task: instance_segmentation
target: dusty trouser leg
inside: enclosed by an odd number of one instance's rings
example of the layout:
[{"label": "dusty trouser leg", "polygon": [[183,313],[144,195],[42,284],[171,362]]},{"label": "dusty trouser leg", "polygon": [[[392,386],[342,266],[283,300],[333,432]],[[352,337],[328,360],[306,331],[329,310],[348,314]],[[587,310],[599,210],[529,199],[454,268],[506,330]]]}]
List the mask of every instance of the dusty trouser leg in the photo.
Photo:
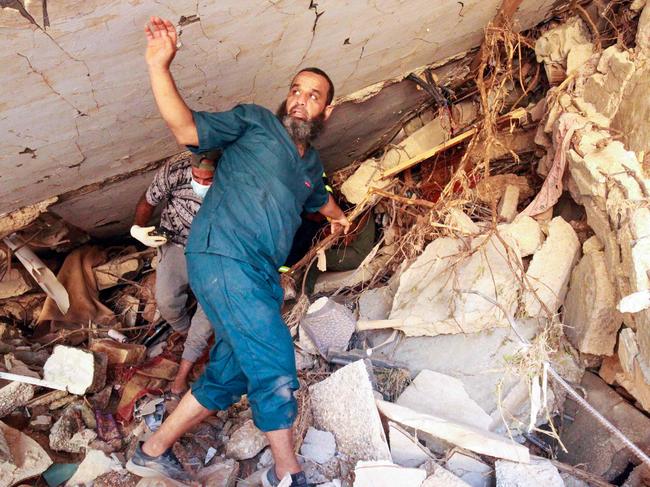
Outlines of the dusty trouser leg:
[{"label": "dusty trouser leg", "polygon": [[156,271],[156,303],[161,315],[175,331],[182,332],[187,330],[190,325],[190,318],[187,308],[188,292],[189,288],[185,255],[183,247],[171,243],[167,243],[159,248],[158,263]]},{"label": "dusty trouser leg", "polygon": [[213,329],[201,306],[197,302],[197,308],[196,312],[192,318],[185,343],[180,365],[173,383],[170,390],[174,393],[179,394],[187,389],[187,378],[193,365],[203,353],[213,332]]},{"label": "dusty trouser leg", "polygon": [[[219,361],[212,359],[204,374],[192,387],[192,392],[199,403],[209,409],[222,409],[227,402],[239,400],[236,394],[247,392],[256,426],[267,434],[276,464],[276,473],[280,478],[287,473],[297,473],[300,469],[293,450],[291,429],[298,411],[293,393],[298,387],[293,345],[289,331],[280,315],[283,292],[277,276],[269,276],[246,263],[215,255],[203,254],[190,254],[188,260],[192,288],[213,325],[216,319],[215,334],[218,342],[226,342],[232,350],[232,360],[221,361],[228,366],[238,366],[245,383],[245,390],[238,390],[235,384],[228,385],[222,380],[229,376],[218,369]],[[229,399],[224,393],[230,389],[232,395]]]}]

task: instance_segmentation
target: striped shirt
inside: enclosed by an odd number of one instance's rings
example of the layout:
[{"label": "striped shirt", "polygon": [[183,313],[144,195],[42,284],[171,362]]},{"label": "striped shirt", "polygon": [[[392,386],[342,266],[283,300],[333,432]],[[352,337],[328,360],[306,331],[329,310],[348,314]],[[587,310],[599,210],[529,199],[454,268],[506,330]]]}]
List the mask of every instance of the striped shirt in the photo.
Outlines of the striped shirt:
[{"label": "striped shirt", "polygon": [[172,242],[184,246],[186,245],[192,221],[201,206],[202,200],[193,190],[191,186],[191,164],[189,159],[166,163],[157,173],[145,194],[146,201],[154,207],[164,202],[159,226],[170,234]]}]

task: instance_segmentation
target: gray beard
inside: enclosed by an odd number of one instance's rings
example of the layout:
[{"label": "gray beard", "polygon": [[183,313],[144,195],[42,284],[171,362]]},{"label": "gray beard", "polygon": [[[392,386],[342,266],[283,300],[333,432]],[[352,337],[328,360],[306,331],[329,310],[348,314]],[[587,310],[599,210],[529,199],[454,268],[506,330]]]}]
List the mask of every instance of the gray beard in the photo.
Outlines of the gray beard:
[{"label": "gray beard", "polygon": [[320,118],[309,121],[302,120],[285,114],[281,119],[284,126],[295,144],[307,148],[310,143],[321,131],[323,124],[322,120]]}]

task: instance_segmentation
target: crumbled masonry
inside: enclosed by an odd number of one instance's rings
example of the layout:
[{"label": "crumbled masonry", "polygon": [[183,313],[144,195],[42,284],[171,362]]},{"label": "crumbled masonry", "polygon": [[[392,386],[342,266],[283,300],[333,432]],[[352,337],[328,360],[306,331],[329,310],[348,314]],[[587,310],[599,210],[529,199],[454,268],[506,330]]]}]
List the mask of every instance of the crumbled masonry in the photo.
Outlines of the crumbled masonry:
[{"label": "crumbled masonry", "polygon": [[[360,226],[345,237],[316,233],[305,256],[278,277],[285,293],[281,311],[294,345],[299,388],[295,393],[294,451],[309,483],[323,487],[492,487],[619,485],[638,487],[650,479],[650,468],[553,381],[549,366],[643,452],[650,449],[650,49],[650,2],[626,0],[556,4],[553,11],[531,13],[532,1],[494,3],[495,18],[478,27],[469,45],[435,47],[455,56],[440,62],[419,57],[422,68],[362,89],[355,97],[338,99],[328,126],[346,154],[333,162],[331,142],[321,151],[334,198],[349,205],[348,218]],[[24,56],[24,65],[62,105],[51,118],[76,110],[76,127],[63,127],[55,149],[20,141],[21,158],[50,158],[56,167],[67,143],[77,148],[66,157],[79,173],[79,190],[66,192],[0,215],[0,487],[56,485],[102,487],[258,487],[274,461],[268,436],[257,427],[248,396],[194,426],[173,445],[173,452],[193,481],[140,477],[125,469],[139,443],[150,437],[178,406],[185,392],[171,393],[181,362],[187,331],[175,331],[161,315],[154,292],[160,251],[140,246],[125,231],[120,211],[131,187],[166,162],[187,159],[185,152],[160,160],[172,147],[149,110],[139,123],[161,144],[160,153],[126,171],[121,158],[96,181],[85,170],[85,133],[101,130],[111,145],[110,127],[95,126],[94,110],[111,110],[101,102],[107,93],[91,63],[62,34],[67,23],[35,1],[18,9],[3,7],[0,22],[11,33],[28,20],[37,47],[44,35],[57,45],[63,58]],[[342,67],[352,49],[362,53],[347,80],[333,79],[345,89],[373,78],[370,60],[385,72],[392,53],[402,53],[395,69],[406,69],[405,49],[425,53],[420,44],[457,21],[459,33],[483,8],[474,1],[439,12],[439,26],[422,27],[418,40],[409,39],[408,6],[380,16],[385,26],[403,20],[405,37],[386,47],[360,29],[343,33],[337,6],[315,4],[301,13],[274,1],[259,20],[308,16],[309,45],[299,64],[309,65],[323,50],[340,49]],[[214,36],[210,0],[182,16],[184,50],[203,49]],[[248,67],[250,53],[234,45],[229,27],[221,35],[217,52]],[[97,196],[97,212],[116,217],[87,227],[77,214],[88,195]],[[364,228],[376,228],[362,258],[345,268],[346,253],[357,252],[354,236]],[[194,106],[213,103],[189,74],[180,83]],[[248,98],[286,68],[287,59],[277,58],[272,71],[263,66]],[[211,353],[208,346],[188,372],[189,387],[202,374]],[[233,26],[249,13],[232,11]],[[185,306],[193,314],[197,303],[191,294]],[[124,143],[135,148],[140,131]],[[69,82],[81,90],[64,96]],[[16,140],[34,135],[9,131]],[[271,384],[282,395],[290,389]],[[197,45],[194,31],[206,38]]]}]

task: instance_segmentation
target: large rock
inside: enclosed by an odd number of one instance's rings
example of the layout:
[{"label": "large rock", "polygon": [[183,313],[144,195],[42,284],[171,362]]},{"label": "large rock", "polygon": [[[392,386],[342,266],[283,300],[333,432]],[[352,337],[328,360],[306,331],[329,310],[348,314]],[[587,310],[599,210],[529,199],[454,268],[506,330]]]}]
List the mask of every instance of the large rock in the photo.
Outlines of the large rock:
[{"label": "large rock", "polygon": [[565,334],[573,345],[581,352],[596,355],[611,355],[614,350],[617,332],[621,325],[622,319],[616,308],[616,290],[607,271],[604,252],[593,251],[584,256],[573,270],[568,292],[564,304],[564,314]]},{"label": "large rock", "polygon": [[256,455],[269,444],[268,440],[265,434],[255,427],[253,420],[249,419],[239,428],[233,433],[226,445],[226,456],[238,460],[244,460],[252,458]]},{"label": "large rock", "polygon": [[[634,454],[589,414],[577,406],[573,400],[566,400],[565,411],[568,416],[575,418],[573,422],[565,426],[561,438],[568,452],[559,452],[559,460],[573,465],[584,464],[587,471],[610,481],[617,477],[627,468],[628,464],[637,462]],[[631,405],[611,388],[599,377],[587,371],[584,376],[581,385],[585,390],[589,403],[643,450],[650,448],[650,419]]]},{"label": "large rock", "polygon": [[[366,363],[360,360],[341,368],[326,379],[309,387],[315,426],[334,434],[339,451],[351,457],[352,461],[367,460],[390,460],[390,454],[383,428],[375,403],[371,382]],[[354,407],[354,414],[350,413],[350,407]]]},{"label": "large rock", "polygon": [[390,320],[399,320],[403,323],[399,328],[408,336],[471,333],[491,328],[507,326],[508,322],[502,310],[479,295],[459,292],[463,290],[473,290],[499,302],[508,313],[515,314],[519,291],[519,281],[516,272],[521,262],[516,245],[506,240],[508,249],[498,237],[482,235],[471,240],[469,249],[465,240],[444,237],[434,240],[407,270],[402,274],[390,316]]},{"label": "large rock", "polygon": [[551,314],[555,313],[563,302],[573,267],[577,261],[581,247],[577,235],[571,226],[562,217],[556,217],[548,224],[548,237],[542,246],[534,255],[526,273],[526,279],[532,289],[526,291],[524,297],[525,308],[527,315],[533,317],[542,315],[548,310]]},{"label": "large rock", "polygon": [[23,433],[0,422],[0,431],[4,437],[9,448],[13,462],[4,462],[0,460],[0,487],[7,487],[16,485],[22,480],[38,476],[48,468],[53,462],[43,448],[35,441]]},{"label": "large rock", "polygon": [[336,452],[336,442],[332,433],[324,431],[320,431],[310,426],[306,434],[300,449],[301,456],[320,464],[324,464],[333,458]]},{"label": "large rock", "polygon": [[503,460],[499,460],[495,463],[495,467],[497,482],[497,487],[528,487],[532,486],[555,487],[564,487],[564,482],[557,469],[551,462],[545,459],[534,459],[528,464],[517,463]]}]

